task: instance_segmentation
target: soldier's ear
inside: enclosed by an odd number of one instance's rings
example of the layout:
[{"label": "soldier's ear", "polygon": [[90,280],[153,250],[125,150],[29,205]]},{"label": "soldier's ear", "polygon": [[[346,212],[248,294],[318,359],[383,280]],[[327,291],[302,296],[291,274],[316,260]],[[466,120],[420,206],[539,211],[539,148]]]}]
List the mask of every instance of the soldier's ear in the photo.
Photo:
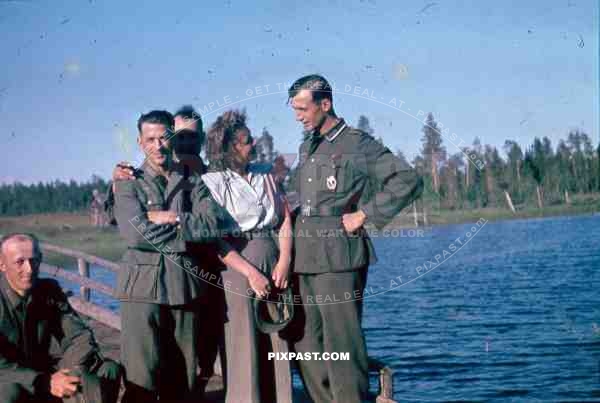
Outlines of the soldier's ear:
[{"label": "soldier's ear", "polygon": [[332,107],[332,101],[326,98],[321,100],[321,108],[325,113],[329,113],[330,112]]}]

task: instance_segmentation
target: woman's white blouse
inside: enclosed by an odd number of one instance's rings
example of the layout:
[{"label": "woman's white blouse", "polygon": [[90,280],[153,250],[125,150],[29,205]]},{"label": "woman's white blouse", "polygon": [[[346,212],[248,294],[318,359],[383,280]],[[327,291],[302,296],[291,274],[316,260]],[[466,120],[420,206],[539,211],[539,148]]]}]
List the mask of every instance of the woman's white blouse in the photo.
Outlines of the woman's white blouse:
[{"label": "woman's white blouse", "polygon": [[267,185],[270,167],[263,164],[251,164],[248,169],[249,173],[248,180],[231,170],[205,173],[202,178],[216,201],[227,210],[236,221],[242,231],[261,230],[267,230],[276,227],[279,221],[278,211],[280,206],[276,206],[282,198],[275,193],[274,202],[272,202],[268,192]]}]

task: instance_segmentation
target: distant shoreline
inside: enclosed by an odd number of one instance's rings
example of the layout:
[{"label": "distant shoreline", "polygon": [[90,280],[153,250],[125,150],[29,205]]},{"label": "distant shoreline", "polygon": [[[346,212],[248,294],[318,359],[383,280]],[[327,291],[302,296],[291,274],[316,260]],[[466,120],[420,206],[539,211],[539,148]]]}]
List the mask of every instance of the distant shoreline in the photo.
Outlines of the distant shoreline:
[{"label": "distant shoreline", "polygon": [[[0,233],[4,234],[17,231],[34,233],[43,241],[88,253],[113,261],[119,261],[125,250],[125,246],[121,239],[116,227],[97,228],[91,227],[88,213],[80,212],[74,213],[61,213],[41,214],[7,217],[0,217]],[[590,203],[575,205],[560,205],[550,206],[542,209],[532,208],[523,209],[513,213],[507,209],[488,208],[456,211],[443,210],[438,212],[428,214],[428,224],[422,228],[478,222],[482,218],[490,222],[510,220],[568,216],[575,216],[600,213],[600,200],[594,200]],[[413,215],[409,213],[403,213],[394,219],[385,229],[398,229],[415,228]],[[45,258],[46,262],[51,264],[70,267],[74,263],[58,255],[47,254]]]},{"label": "distant shoreline", "polygon": [[[529,208],[518,210],[514,213],[507,209],[487,208],[468,210],[454,210],[456,211],[444,210],[428,214],[428,223],[427,227],[471,223],[484,219],[491,222],[521,219],[526,219],[582,215],[600,213],[600,200],[594,201],[596,202],[577,205],[559,205],[549,206],[542,209],[534,208]],[[413,214],[406,213],[402,213],[391,222],[388,226],[390,228],[415,228]]]}]

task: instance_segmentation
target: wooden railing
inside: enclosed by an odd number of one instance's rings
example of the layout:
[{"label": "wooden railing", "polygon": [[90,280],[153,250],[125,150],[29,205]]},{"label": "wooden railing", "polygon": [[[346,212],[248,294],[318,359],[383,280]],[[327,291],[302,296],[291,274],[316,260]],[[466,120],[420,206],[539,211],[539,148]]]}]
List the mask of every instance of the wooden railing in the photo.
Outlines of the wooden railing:
[{"label": "wooden railing", "polygon": [[69,301],[75,310],[117,330],[121,330],[121,321],[119,315],[105,308],[99,306],[90,302],[90,290],[97,291],[114,298],[114,289],[106,284],[90,279],[90,264],[93,264],[116,273],[118,272],[120,267],[117,263],[78,251],[77,251],[43,242],[41,244],[42,251],[56,253],[76,259],[78,269],[78,273],[60,267],[42,263],[40,270],[48,275],[61,278],[73,283],[80,285],[80,291],[79,296],[69,296]]},{"label": "wooden railing", "polygon": [[[76,259],[78,269],[78,273],[60,267],[42,263],[40,270],[53,277],[58,277],[81,286],[79,296],[69,295],[69,301],[74,309],[82,314],[117,330],[121,331],[121,321],[120,316],[110,310],[90,302],[90,290],[97,291],[114,298],[114,289],[106,284],[91,279],[90,263],[116,273],[120,270],[119,264],[82,252],[42,242],[41,247],[43,251],[56,253]],[[378,373],[379,392],[375,403],[397,403],[393,398],[393,372],[386,364],[375,359],[369,358],[369,371]],[[217,359],[215,373],[220,374],[221,370]]]}]

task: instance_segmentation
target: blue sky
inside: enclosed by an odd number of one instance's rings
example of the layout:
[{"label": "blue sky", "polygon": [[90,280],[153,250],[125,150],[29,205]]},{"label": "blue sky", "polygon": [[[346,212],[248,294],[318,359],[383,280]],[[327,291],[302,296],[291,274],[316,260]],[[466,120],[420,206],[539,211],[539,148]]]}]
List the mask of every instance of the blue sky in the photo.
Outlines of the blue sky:
[{"label": "blue sky", "polygon": [[[285,86],[304,74],[319,72],[335,83],[339,92],[333,97],[337,113],[355,124],[360,113],[368,116],[375,131],[392,150],[402,149],[411,160],[420,147],[422,113],[430,112],[466,145],[479,135],[483,142],[501,147],[507,138],[527,146],[535,136],[548,136],[555,145],[571,128],[580,127],[598,143],[598,4],[593,0],[529,1],[384,1],[379,0],[260,2],[228,0],[218,2],[178,1],[165,2],[0,0],[0,51],[4,57],[0,77],[0,129],[3,157],[0,161],[0,182],[34,182],[58,179],[88,180],[93,173],[107,178],[117,160],[140,160],[135,145],[135,122],[140,113],[158,108],[172,110],[188,102],[202,110],[210,104],[247,108],[251,129],[257,134],[267,126],[280,152],[296,153],[301,131],[286,103]],[[223,109],[216,107],[203,118],[209,125]],[[459,151],[445,140],[449,153]]]}]

